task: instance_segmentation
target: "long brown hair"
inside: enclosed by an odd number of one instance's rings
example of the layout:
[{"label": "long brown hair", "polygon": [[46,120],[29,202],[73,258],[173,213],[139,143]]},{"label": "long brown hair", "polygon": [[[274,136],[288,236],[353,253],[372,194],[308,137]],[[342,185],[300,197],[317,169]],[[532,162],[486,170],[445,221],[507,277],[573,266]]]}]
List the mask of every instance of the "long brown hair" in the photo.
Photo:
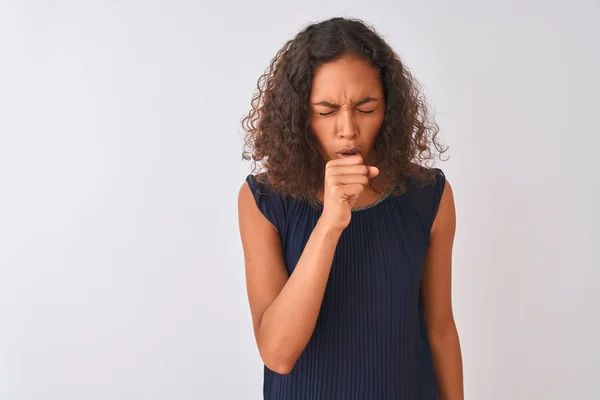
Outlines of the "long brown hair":
[{"label": "long brown hair", "polygon": [[309,100],[313,73],[318,66],[342,57],[346,53],[352,53],[370,62],[372,66],[380,71],[386,106],[384,120],[374,146],[377,164],[381,173],[397,182],[395,194],[404,193],[406,178],[415,177],[422,181],[435,181],[434,172],[429,165],[438,153],[440,157],[447,149],[440,145],[437,139],[439,128],[435,121],[429,121],[428,106],[417,82],[399,57],[374,29],[360,20],[336,17],[306,27],[280,49],[263,75],[258,79],[257,90],[251,102],[252,108],[241,122],[245,132],[242,158],[252,162],[253,174],[262,169],[267,173],[262,175],[269,187],[284,195],[311,200],[314,193],[323,186],[325,162],[317,148],[316,139],[310,128],[309,113]]}]

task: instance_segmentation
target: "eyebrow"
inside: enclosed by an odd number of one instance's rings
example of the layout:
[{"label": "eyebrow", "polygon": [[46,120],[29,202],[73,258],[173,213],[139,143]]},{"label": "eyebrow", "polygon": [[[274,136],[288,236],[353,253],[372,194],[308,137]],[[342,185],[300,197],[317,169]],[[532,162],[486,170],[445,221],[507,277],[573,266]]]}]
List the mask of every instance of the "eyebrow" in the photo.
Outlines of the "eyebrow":
[{"label": "eyebrow", "polygon": [[[370,97],[366,97],[361,100],[352,104],[355,106],[359,106],[363,105],[367,103],[379,101],[378,100],[377,98]],[[317,103],[313,103],[313,105],[318,105],[333,108],[338,108],[341,106],[338,104],[326,101],[322,101]]]}]

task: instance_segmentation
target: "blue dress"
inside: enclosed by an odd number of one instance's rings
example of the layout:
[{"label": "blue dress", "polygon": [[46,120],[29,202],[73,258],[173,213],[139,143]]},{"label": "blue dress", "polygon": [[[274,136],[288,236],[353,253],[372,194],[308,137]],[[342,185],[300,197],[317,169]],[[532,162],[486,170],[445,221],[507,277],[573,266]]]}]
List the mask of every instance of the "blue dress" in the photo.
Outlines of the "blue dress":
[{"label": "blue dress", "polygon": [[[392,399],[413,400],[434,400],[438,398],[437,386],[420,294],[420,286],[424,262],[430,239],[430,231],[445,185],[445,176],[441,169],[436,168],[436,183],[419,187],[411,178],[407,183],[407,190],[399,197],[386,192],[375,204],[353,210],[350,224],[341,235],[335,253],[321,308],[313,334],[290,374],[281,375],[264,366],[263,399],[292,400],[387,400]],[[259,209],[279,231],[287,271],[291,275],[322,212],[322,203],[316,210],[308,202],[277,194],[258,181],[253,174],[246,178]]]}]

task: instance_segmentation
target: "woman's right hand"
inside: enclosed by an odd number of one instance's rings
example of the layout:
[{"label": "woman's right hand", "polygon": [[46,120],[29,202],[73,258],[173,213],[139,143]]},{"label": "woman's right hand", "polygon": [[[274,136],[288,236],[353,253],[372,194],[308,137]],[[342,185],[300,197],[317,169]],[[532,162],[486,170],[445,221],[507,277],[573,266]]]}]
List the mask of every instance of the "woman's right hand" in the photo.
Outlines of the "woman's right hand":
[{"label": "woman's right hand", "polygon": [[327,162],[325,170],[323,211],[320,220],[324,223],[341,232],[349,225],[351,217],[351,210],[370,180],[379,174],[378,168],[374,166],[365,166],[361,155],[355,155],[344,158],[331,160]]}]

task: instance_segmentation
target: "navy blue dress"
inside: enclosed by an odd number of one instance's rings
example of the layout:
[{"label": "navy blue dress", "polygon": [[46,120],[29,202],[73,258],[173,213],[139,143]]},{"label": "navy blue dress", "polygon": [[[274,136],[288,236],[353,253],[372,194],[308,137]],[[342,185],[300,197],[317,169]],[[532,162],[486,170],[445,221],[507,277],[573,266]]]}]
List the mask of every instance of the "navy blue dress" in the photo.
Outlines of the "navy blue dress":
[{"label": "navy blue dress", "polygon": [[[410,179],[404,194],[396,196],[385,193],[375,204],[353,210],[350,224],[343,232],[338,242],[321,308],[313,334],[290,374],[281,375],[264,366],[263,396],[269,400],[334,400],[386,400],[390,399],[415,400],[434,400],[438,397],[436,380],[420,295],[420,286],[424,262],[430,239],[430,232],[445,184],[445,174],[436,167],[436,183],[420,187]],[[278,195],[259,182],[253,174],[246,178],[260,210],[279,231],[287,271],[291,275],[322,211],[322,204],[315,210],[308,202]]]}]

